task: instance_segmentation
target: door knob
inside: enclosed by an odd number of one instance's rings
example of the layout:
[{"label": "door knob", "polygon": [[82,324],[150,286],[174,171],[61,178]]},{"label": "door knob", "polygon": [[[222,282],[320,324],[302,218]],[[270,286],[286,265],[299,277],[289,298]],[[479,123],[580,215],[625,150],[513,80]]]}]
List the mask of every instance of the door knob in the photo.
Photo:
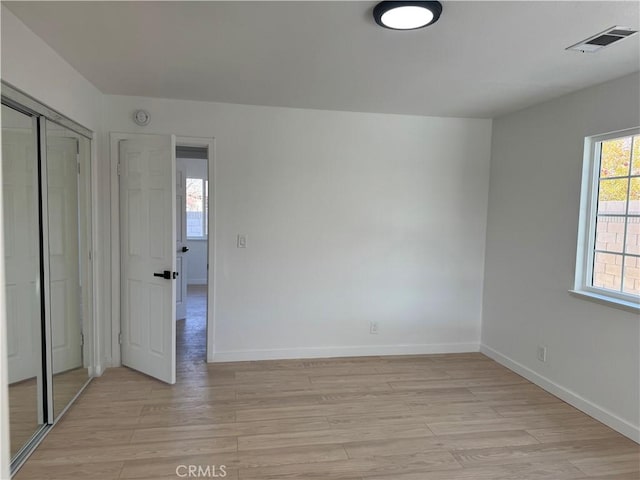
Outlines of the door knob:
[{"label": "door knob", "polygon": [[177,278],[178,274],[178,272],[172,272],[168,270],[165,270],[161,273],[154,273],[153,276],[158,277],[160,277],[169,280]]},{"label": "door knob", "polygon": [[187,252],[189,251],[189,247],[187,246],[183,246],[181,249],[182,252]]}]

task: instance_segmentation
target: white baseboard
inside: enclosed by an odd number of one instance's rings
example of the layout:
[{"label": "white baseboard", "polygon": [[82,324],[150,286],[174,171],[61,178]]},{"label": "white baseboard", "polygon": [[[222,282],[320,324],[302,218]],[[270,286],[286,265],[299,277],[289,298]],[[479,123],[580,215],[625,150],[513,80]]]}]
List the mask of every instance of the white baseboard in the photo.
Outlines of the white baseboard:
[{"label": "white baseboard", "polygon": [[640,428],[625,420],[604,408],[599,406],[576,393],[558,384],[516,361],[485,345],[480,345],[480,351],[504,366],[524,377],[535,384],[573,406],[636,442],[640,444]]},{"label": "white baseboard", "polygon": [[321,347],[283,349],[271,349],[224,351],[216,351],[211,361],[218,363],[225,362],[246,361],[290,359],[321,358],[367,356],[406,355],[452,353],[479,352],[479,343],[461,343],[459,344],[420,344],[396,345]]},{"label": "white baseboard", "polygon": [[200,278],[192,279],[194,278],[189,278],[187,282],[188,285],[207,285],[207,279],[205,278]]},{"label": "white baseboard", "polygon": [[207,345],[207,363],[211,363],[215,362],[215,357],[216,353],[215,344],[211,343]]}]

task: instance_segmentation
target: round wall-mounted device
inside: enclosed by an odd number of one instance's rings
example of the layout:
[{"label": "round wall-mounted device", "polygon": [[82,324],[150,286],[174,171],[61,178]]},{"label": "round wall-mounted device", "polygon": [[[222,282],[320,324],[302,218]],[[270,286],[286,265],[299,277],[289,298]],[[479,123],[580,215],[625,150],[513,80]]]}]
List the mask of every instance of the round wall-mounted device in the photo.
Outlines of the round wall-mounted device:
[{"label": "round wall-mounted device", "polygon": [[150,113],[144,110],[135,110],[133,118],[135,123],[141,126],[145,126],[149,124],[150,120]]}]

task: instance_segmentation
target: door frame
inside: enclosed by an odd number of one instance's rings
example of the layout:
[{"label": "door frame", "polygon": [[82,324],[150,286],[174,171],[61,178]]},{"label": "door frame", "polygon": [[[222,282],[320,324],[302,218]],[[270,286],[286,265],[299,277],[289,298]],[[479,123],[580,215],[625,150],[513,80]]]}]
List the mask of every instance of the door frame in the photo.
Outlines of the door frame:
[{"label": "door frame", "polygon": [[[145,136],[156,136],[162,134],[129,133],[109,132],[111,183],[111,367],[122,366],[120,338],[121,328],[121,308],[120,231],[120,193],[118,173],[119,150],[118,146],[120,141]],[[207,298],[207,362],[212,362],[215,354],[215,314],[216,266],[215,262],[216,256],[216,217],[215,186],[217,178],[215,172],[215,138],[183,136],[176,135],[176,146],[206,147],[208,152],[208,178],[209,184],[208,207],[208,224],[209,228],[207,240],[208,251]]]}]

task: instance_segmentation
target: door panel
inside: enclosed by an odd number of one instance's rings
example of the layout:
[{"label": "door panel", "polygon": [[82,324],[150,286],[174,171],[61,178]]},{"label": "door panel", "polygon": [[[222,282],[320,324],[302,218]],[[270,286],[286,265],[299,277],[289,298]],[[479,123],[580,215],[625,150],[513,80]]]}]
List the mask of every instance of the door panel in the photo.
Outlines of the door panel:
[{"label": "door panel", "polygon": [[176,272],[176,237],[175,141],[173,136],[132,135],[129,139],[119,141],[120,184],[121,260],[122,364],[171,384],[175,383],[175,344],[176,280],[154,276],[165,271]]},{"label": "door panel", "polygon": [[52,345],[53,359],[53,375],[82,367],[82,323],[80,306],[79,227],[78,204],[78,139],[64,136],[64,130],[48,123],[47,146],[47,183],[49,240]]},{"label": "door panel", "polygon": [[41,279],[39,215],[37,130],[35,119],[2,104],[2,158],[0,164],[2,171],[2,182],[0,193],[3,199],[5,277],[3,285],[6,300],[7,358],[0,358],[0,362],[6,362],[8,371],[9,453],[13,458],[41,427],[44,422],[42,354]]},{"label": "door panel", "polygon": [[90,301],[90,283],[87,277],[88,254],[90,239],[90,218],[87,214],[88,206],[84,190],[90,171],[90,140],[62,126],[46,120],[46,181],[49,269],[49,288],[51,331],[53,410],[55,417],[59,417],[90,377],[84,353],[83,339],[91,336],[85,334],[85,320],[92,316],[88,308]]},{"label": "door panel", "polygon": [[3,106],[3,124],[11,125],[13,120],[17,128],[3,128],[2,137],[3,198],[4,202],[6,282],[9,384],[36,377],[39,371],[40,360],[40,331],[39,327],[40,317],[39,278],[40,265],[39,256],[39,227],[37,191],[37,158],[35,136],[35,128],[31,127],[31,119]]}]

